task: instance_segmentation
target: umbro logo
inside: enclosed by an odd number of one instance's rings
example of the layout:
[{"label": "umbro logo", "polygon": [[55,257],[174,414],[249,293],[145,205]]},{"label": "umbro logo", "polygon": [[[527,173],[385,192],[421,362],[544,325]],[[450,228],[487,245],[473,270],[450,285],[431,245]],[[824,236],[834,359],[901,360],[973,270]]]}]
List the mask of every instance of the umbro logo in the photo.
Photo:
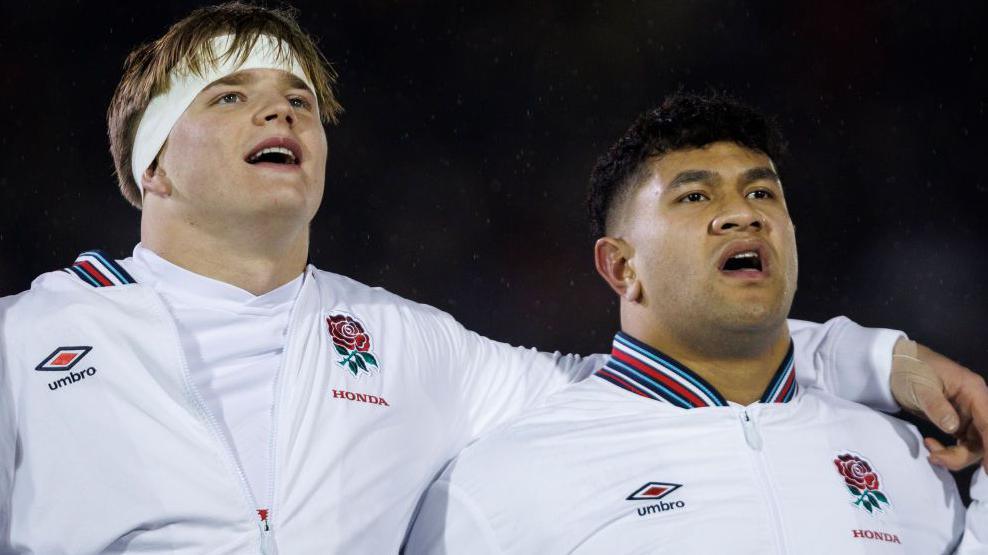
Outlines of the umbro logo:
[{"label": "umbro logo", "polygon": [[34,370],[41,371],[65,371],[69,370],[83,358],[88,352],[92,350],[92,346],[77,346],[73,347],[60,347],[53,352],[38,365]]},{"label": "umbro logo", "polygon": [[680,484],[653,482],[648,482],[626,498],[628,500],[658,500],[683,486]]},{"label": "umbro logo", "polygon": [[[681,484],[654,482],[648,482],[639,488],[626,498],[626,500],[633,501],[657,501],[683,486]],[[685,501],[679,500],[670,502],[662,501],[645,506],[638,507],[637,512],[640,517],[672,510],[684,508],[686,505]]]},{"label": "umbro logo", "polygon": [[39,371],[52,371],[69,372],[68,374],[48,384],[49,389],[53,391],[65,386],[71,385],[97,373],[96,368],[90,367],[76,372],[71,369],[92,350],[92,346],[70,346],[68,347],[59,347],[44,359],[34,370]]}]

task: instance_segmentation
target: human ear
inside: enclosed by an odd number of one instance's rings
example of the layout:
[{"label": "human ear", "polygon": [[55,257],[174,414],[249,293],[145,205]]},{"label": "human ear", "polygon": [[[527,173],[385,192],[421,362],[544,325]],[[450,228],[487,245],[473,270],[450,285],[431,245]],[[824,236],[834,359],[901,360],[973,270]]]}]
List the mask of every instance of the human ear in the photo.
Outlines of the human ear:
[{"label": "human ear", "polygon": [[596,270],[616,293],[628,302],[638,302],[641,297],[641,286],[636,274],[631,259],[634,250],[628,243],[621,239],[609,237],[601,237],[595,244],[594,250]]},{"label": "human ear", "polygon": [[169,197],[172,189],[170,181],[163,168],[155,160],[144,172],[141,176],[141,185],[144,195],[153,194],[162,197]]}]

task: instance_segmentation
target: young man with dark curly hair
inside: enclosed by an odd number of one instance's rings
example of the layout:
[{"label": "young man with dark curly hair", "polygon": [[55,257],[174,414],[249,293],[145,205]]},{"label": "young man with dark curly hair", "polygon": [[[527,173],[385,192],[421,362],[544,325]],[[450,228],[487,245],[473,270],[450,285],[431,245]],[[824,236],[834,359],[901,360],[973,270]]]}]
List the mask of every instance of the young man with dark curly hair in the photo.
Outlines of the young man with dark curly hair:
[{"label": "young man with dark curly hair", "polygon": [[[118,261],[97,250],[84,253],[68,269],[41,275],[27,292],[0,300],[0,551],[44,553],[393,553],[399,549],[422,491],[450,458],[474,439],[567,384],[587,377],[600,361],[511,347],[468,332],[447,314],[308,265],[309,227],[323,196],[327,152],[325,128],[341,110],[332,93],[333,73],[309,36],[301,30],[289,12],[235,3],[197,10],[130,55],[108,113],[111,148],[122,193],[141,211],[141,241],[131,257]],[[807,382],[890,411],[896,407],[888,382],[903,405],[922,400],[935,421],[945,415],[962,425],[944,392],[974,374],[944,359],[911,366],[892,360],[893,345],[907,345],[897,332],[864,329],[839,318],[824,325],[806,324],[793,336]],[[840,372],[833,360],[862,362],[862,373]],[[972,402],[958,399],[962,414]]]},{"label": "young man with dark curly hair", "polygon": [[[609,360],[591,378],[549,398],[544,404],[466,448],[429,489],[408,544],[409,553],[529,554],[534,553],[948,553],[984,553],[988,548],[988,479],[981,470],[973,488],[974,502],[967,515],[948,471],[930,464],[920,433],[912,426],[871,409],[798,384],[787,317],[796,290],[797,262],[795,235],[775,162],[779,153],[778,133],[765,117],[735,101],[717,96],[675,95],[640,117],[598,163],[591,178],[591,219],[598,236],[594,253],[597,271],[620,298],[620,325]],[[842,372],[858,370],[842,360]]]}]

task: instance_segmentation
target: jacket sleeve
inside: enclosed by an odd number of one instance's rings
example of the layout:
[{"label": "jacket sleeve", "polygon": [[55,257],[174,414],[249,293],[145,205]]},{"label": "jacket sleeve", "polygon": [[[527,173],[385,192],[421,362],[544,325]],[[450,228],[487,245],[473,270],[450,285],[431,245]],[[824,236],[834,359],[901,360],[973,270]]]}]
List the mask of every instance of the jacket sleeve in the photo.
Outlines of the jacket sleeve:
[{"label": "jacket sleeve", "polygon": [[6,340],[4,336],[6,308],[7,303],[0,299],[0,553],[5,553],[10,546],[10,533],[12,498],[12,486],[15,460],[16,432],[12,389],[5,361]]},{"label": "jacket sleeve", "polygon": [[862,327],[842,315],[820,324],[797,320],[789,320],[789,328],[794,342],[796,373],[800,386],[817,388],[844,399],[862,404],[874,409],[889,412],[897,412],[899,407],[892,395],[889,383],[892,361],[892,353],[897,341],[905,336],[903,332],[887,329]]},{"label": "jacket sleeve", "polygon": [[433,482],[423,500],[408,537],[404,551],[405,555],[455,555],[469,553],[473,555],[496,555],[502,552],[499,546],[494,532],[480,508],[454,485],[443,479]]},{"label": "jacket sleeve", "polygon": [[988,476],[983,467],[978,469],[973,478],[970,491],[972,502],[967,508],[964,533],[961,541],[955,553],[959,555],[972,555],[988,553]]},{"label": "jacket sleeve", "polygon": [[447,314],[433,309],[423,315],[428,319],[417,323],[417,327],[422,330],[430,359],[429,363],[437,380],[447,382],[449,390],[437,394],[437,403],[451,409],[450,418],[458,420],[463,434],[456,451],[474,439],[529,408],[536,406],[553,393],[572,383],[582,380],[602,366],[605,360],[604,354],[585,357],[558,353],[543,353],[531,348],[516,347],[488,339],[466,329]]},{"label": "jacket sleeve", "polygon": [[[447,314],[433,309],[428,312],[427,320],[419,323],[433,357],[429,363],[450,381],[449,401],[455,404],[455,417],[462,420],[465,444],[524,411],[541,403],[546,397],[568,385],[586,378],[606,363],[607,355],[580,356],[544,353],[490,340],[466,329]],[[845,317],[838,317],[821,324],[792,320],[790,326],[794,341],[798,380],[805,387],[817,387],[845,399],[890,412],[898,409],[889,388],[892,349],[902,333],[892,330],[861,327]]]}]

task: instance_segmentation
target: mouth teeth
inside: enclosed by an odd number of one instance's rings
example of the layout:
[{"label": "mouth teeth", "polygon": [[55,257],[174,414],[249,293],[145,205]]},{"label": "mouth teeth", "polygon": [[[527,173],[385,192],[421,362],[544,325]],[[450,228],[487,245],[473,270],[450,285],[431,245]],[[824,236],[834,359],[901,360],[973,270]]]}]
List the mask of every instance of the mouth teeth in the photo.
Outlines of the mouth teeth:
[{"label": "mouth teeth", "polygon": [[727,271],[743,270],[748,269],[762,271],[762,266],[759,254],[755,251],[744,251],[730,257],[726,262],[723,269]]},{"label": "mouth teeth", "polygon": [[296,164],[296,157],[292,151],[283,147],[269,147],[261,150],[249,157],[247,161],[252,164],[260,162],[271,162],[285,164]]}]

